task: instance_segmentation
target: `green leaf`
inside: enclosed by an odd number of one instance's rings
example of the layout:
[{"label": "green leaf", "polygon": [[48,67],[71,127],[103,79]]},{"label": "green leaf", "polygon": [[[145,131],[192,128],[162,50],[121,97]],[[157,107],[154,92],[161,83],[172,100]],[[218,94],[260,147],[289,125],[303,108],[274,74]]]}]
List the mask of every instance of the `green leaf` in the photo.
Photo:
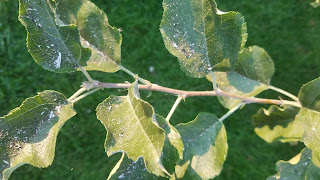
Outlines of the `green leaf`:
[{"label": "green leaf", "polygon": [[132,180],[140,179],[151,180],[157,180],[159,177],[153,174],[151,174],[146,170],[144,160],[143,162],[143,158],[138,158],[138,160],[134,161],[133,161],[123,154],[121,158],[113,169],[109,175],[108,180],[117,180],[121,179]]},{"label": "green leaf", "polygon": [[183,153],[184,145],[180,135],[176,128],[174,127],[169,123],[162,117],[158,115],[157,116],[157,120],[159,124],[159,126],[165,130],[166,134],[165,142],[164,143],[163,152],[161,158],[161,160],[166,170],[171,174],[173,174],[175,170],[175,167],[178,163],[183,157]]},{"label": "green leaf", "polygon": [[185,124],[180,124],[175,127],[180,132],[184,145],[184,150],[183,159],[176,168],[176,174],[178,178],[193,179],[208,179],[213,178],[218,175],[221,171],[226,157],[228,147],[227,142],[226,132],[224,126],[214,114],[206,113],[200,113],[195,120]]},{"label": "green leaf", "polygon": [[37,63],[47,70],[60,73],[69,72],[73,72],[81,66],[85,65],[91,54],[89,49],[83,48],[80,43],[79,31],[75,25],[65,26],[60,26],[56,25],[54,14],[54,10],[51,3],[46,0],[19,0],[19,19],[26,28],[27,30],[27,46],[31,55]]},{"label": "green leaf", "polygon": [[259,109],[257,113],[252,116],[252,122],[255,127],[254,132],[255,130],[256,134],[269,143],[276,141],[286,142],[297,141],[301,141],[303,134],[303,129],[299,123],[299,122],[295,120],[295,116],[299,113],[299,108],[292,106],[285,105],[283,108],[281,108],[275,105],[271,105],[268,110],[263,108]]},{"label": "green leaf", "polygon": [[66,24],[75,24],[79,27],[81,38],[81,42],[83,46],[88,48],[92,51],[92,55],[85,68],[87,70],[94,70],[108,72],[115,72],[120,69],[121,51],[121,46],[122,38],[120,33],[118,29],[109,25],[107,15],[93,3],[88,0],[56,0],[57,4],[56,17],[59,23],[63,25]]},{"label": "green leaf", "polygon": [[[235,70],[227,72],[215,72],[216,81],[220,89],[224,91],[239,95],[248,97],[252,97],[257,95],[268,88],[271,78],[275,71],[273,61],[263,48],[257,46],[253,46],[245,49],[239,54],[239,63]],[[218,97],[219,100],[225,108],[231,109],[242,101],[233,98],[223,97]],[[207,79],[212,82],[212,79],[210,75],[207,75]]]},{"label": "green leaf", "polygon": [[[162,117],[157,114],[157,121],[159,122],[159,126],[165,130],[166,136],[164,144],[163,151],[161,158],[163,164],[166,169],[170,174],[174,174],[175,167],[180,160],[179,155],[181,152],[181,157],[182,159],[183,147],[183,143],[180,136],[179,132]],[[143,158],[138,158],[138,161],[133,161],[123,154],[121,158],[117,164],[113,169],[110,174],[108,179],[158,179],[159,177],[153,174],[151,174],[146,170],[145,165]]]},{"label": "green leaf", "polygon": [[191,77],[203,77],[210,72],[212,67],[215,70],[225,71],[232,69],[236,66],[238,58],[238,54],[243,48],[247,38],[246,25],[243,17],[240,13],[234,12],[229,12],[225,13],[218,10],[214,0],[163,0],[163,6],[164,12],[160,28],[166,48],[168,49],[170,53],[177,57],[183,70]]},{"label": "green leaf", "polygon": [[285,180],[285,179],[292,180],[316,180],[320,179],[320,168],[314,165],[312,161],[311,162],[312,156],[312,152],[309,148],[305,148],[296,156],[289,161],[278,161],[276,164],[276,168],[278,172],[278,174],[268,178],[268,180],[274,179],[278,179]]},{"label": "green leaf", "polygon": [[12,172],[23,164],[30,164],[37,167],[48,167],[52,162],[54,158],[56,139],[59,131],[66,121],[75,115],[76,113],[63,95],[55,91],[42,91],[36,96],[26,99],[21,106],[11,111],[5,116],[0,118],[0,166],[1,170],[0,179],[8,179]]},{"label": "green leaf", "polygon": [[318,78],[314,80],[302,86],[302,87],[298,95],[300,101],[302,106],[305,108],[307,108],[314,111],[320,112],[320,78]]},{"label": "green leaf", "polygon": [[[301,103],[302,107],[297,116],[296,115],[296,120],[300,123],[304,131],[303,139],[302,140],[307,147],[312,150],[313,155],[312,156],[317,159],[312,161],[316,162],[315,161],[319,162],[320,160],[320,145],[319,147],[320,141],[320,78],[318,78],[304,85],[301,89],[298,96]],[[320,163],[316,165],[320,167]]]},{"label": "green leaf", "polygon": [[158,125],[154,111],[152,106],[139,98],[138,83],[136,82],[131,85],[127,96],[111,96],[101,103],[98,106],[96,110],[98,118],[105,127],[107,131],[107,136],[105,144],[106,151],[109,156],[117,152],[125,152],[129,158],[135,161],[141,156],[144,158],[148,171],[154,174],[164,176],[165,169],[163,167],[160,160],[165,138],[165,131]]}]

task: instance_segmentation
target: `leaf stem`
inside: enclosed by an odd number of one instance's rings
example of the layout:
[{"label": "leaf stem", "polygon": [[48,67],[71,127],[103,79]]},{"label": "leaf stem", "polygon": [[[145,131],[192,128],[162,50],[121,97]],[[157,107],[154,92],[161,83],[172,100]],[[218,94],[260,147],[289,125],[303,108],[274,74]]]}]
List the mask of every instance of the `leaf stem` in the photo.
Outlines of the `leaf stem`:
[{"label": "leaf stem", "polygon": [[86,88],[82,87],[69,98],[68,99],[69,102],[76,98],[77,97],[81,94],[86,91]]},{"label": "leaf stem", "polygon": [[87,92],[76,98],[69,102],[74,103],[80,100],[93,93],[101,89],[103,89],[99,87],[94,89],[93,89]]},{"label": "leaf stem", "polygon": [[[126,68],[121,65],[120,64],[120,69],[127,73],[128,74],[135,78],[137,75],[138,74],[133,73],[133,72]],[[139,79],[137,80],[146,85],[152,84],[151,83],[151,82],[142,78],[138,77],[137,79]]]},{"label": "leaf stem", "polygon": [[212,78],[213,89],[218,93],[222,92],[221,91],[218,87],[216,81],[215,75],[214,75],[213,71],[210,71],[210,74]]},{"label": "leaf stem", "polygon": [[[228,97],[241,100],[245,103],[247,104],[254,103],[266,104],[285,105],[290,105],[295,106],[301,108],[301,106],[300,102],[283,100],[272,99],[268,99],[252,97],[247,97],[223,91],[221,91],[218,93],[214,91],[188,91],[169,88],[158,85],[157,84],[143,85],[139,84],[138,88],[142,90],[146,90],[162,92],[176,95],[180,95],[185,97],[202,96],[219,96]],[[97,87],[104,88],[129,88],[131,84],[123,83],[108,83],[98,82],[93,85],[93,88]]]},{"label": "leaf stem", "polygon": [[181,101],[181,100],[185,98],[184,96],[180,95],[179,95],[171,109],[166,118],[166,120],[168,123],[176,109]]},{"label": "leaf stem", "polygon": [[270,85],[269,87],[268,85],[268,88],[275,91],[287,96],[288,97],[294,100],[295,101],[299,102],[299,98],[296,96],[288,92],[276,87]]},{"label": "leaf stem", "polygon": [[89,74],[84,68],[80,66],[80,69],[84,75],[85,75],[88,80],[88,81],[93,82],[94,81]]},{"label": "leaf stem", "polygon": [[240,103],[227,112],[227,113],[220,118],[219,117],[219,121],[221,121],[221,122],[227,118],[236,111],[242,106],[246,103],[243,102],[241,103]]}]

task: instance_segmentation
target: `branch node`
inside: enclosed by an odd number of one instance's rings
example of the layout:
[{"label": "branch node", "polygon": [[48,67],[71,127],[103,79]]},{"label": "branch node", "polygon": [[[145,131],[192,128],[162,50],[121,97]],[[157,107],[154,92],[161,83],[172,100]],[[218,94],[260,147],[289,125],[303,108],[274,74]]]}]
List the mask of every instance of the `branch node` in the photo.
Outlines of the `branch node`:
[{"label": "branch node", "polygon": [[185,94],[181,94],[179,95],[185,103],[187,96],[186,94]]},{"label": "branch node", "polygon": [[99,81],[95,80],[91,81],[86,81],[82,82],[82,83],[81,87],[85,88],[88,92],[91,88],[92,89],[96,87],[99,87]]},{"label": "branch node", "polygon": [[217,95],[217,96],[221,95],[222,91],[221,89],[217,87],[215,90],[215,91]]}]

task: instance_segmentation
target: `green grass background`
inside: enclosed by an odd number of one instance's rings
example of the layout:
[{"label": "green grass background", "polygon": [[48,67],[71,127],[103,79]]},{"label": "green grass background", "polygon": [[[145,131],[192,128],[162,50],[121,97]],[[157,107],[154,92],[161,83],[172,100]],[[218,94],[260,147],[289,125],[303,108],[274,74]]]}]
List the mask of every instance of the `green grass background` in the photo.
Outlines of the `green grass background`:
[{"label": "green grass background", "polygon": [[[272,80],[272,85],[296,94],[304,83],[320,76],[320,9],[313,9],[306,0],[272,0],[268,1],[256,0],[229,1],[223,0],[217,0],[219,9],[223,11],[238,11],[244,15],[247,23],[249,36],[247,46],[257,45],[265,48],[275,62],[276,72]],[[177,59],[168,53],[164,46],[159,30],[159,25],[162,14],[162,2],[158,0],[91,0],[107,13],[111,25],[123,29],[122,65],[154,83],[174,88],[190,90],[207,90],[211,89],[211,84],[204,79],[195,79],[187,77],[180,69]],[[106,131],[95,115],[95,107],[111,94],[126,95],[126,90],[116,90],[106,89],[90,96],[74,105],[78,114],[66,123],[58,136],[55,160],[50,168],[40,169],[27,165],[22,166],[12,174],[11,179],[77,179],[81,180],[90,179],[106,179],[113,166],[117,162],[119,155],[108,158],[103,147]],[[68,74],[56,74],[45,70],[36,64],[28,53],[25,43],[26,31],[17,19],[18,13],[18,0],[0,0],[0,116],[7,114],[10,110],[20,105],[25,98],[33,96],[38,92],[48,89],[60,91],[69,97],[78,89],[85,77],[79,72]],[[278,143],[268,144],[255,135],[251,121],[251,116],[262,105],[248,105],[224,121],[227,131],[229,148],[228,155],[221,175],[215,179],[224,180],[263,179],[276,173],[274,164],[279,160],[288,160],[295,155],[302,149],[303,145],[294,146]],[[213,112],[219,117],[228,111],[218,103],[215,97],[205,98],[196,97],[188,99],[180,105],[172,118],[173,123],[192,121],[199,112]],[[150,98],[148,93],[143,91],[142,98],[154,106],[157,113],[166,116],[175,100],[175,96],[153,92]],[[109,74],[98,72],[90,72],[92,77],[101,81],[110,82],[116,82],[133,81],[133,78],[120,71],[114,74]],[[261,93],[260,97],[278,98],[279,94],[270,91]],[[150,65],[156,69],[152,74],[148,70]]]}]

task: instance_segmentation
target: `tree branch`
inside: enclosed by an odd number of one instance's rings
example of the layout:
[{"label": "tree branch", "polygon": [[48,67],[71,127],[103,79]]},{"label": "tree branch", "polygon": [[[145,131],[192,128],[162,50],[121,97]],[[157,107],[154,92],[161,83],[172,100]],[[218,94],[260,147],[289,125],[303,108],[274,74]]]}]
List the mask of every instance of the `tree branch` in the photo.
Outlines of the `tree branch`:
[{"label": "tree branch", "polygon": [[[214,91],[189,91],[174,89],[166,87],[161,86],[156,84],[144,85],[139,84],[138,87],[141,90],[146,90],[162,92],[175,95],[187,97],[202,96],[220,96],[232,98],[241,100],[246,104],[254,103],[265,104],[286,105],[290,105],[295,106],[301,108],[301,106],[300,102],[290,101],[284,100],[268,99],[252,97],[247,97],[223,91],[220,91],[218,94]],[[125,83],[107,83],[100,82],[92,84],[92,88],[98,88],[96,87],[105,88],[129,88],[131,84]],[[86,84],[91,82],[84,82]]]},{"label": "tree branch", "polygon": [[299,98],[292,94],[288,92],[278,88],[270,85],[269,87],[268,85],[268,88],[275,91],[287,96],[288,97],[298,102],[299,102]]}]

